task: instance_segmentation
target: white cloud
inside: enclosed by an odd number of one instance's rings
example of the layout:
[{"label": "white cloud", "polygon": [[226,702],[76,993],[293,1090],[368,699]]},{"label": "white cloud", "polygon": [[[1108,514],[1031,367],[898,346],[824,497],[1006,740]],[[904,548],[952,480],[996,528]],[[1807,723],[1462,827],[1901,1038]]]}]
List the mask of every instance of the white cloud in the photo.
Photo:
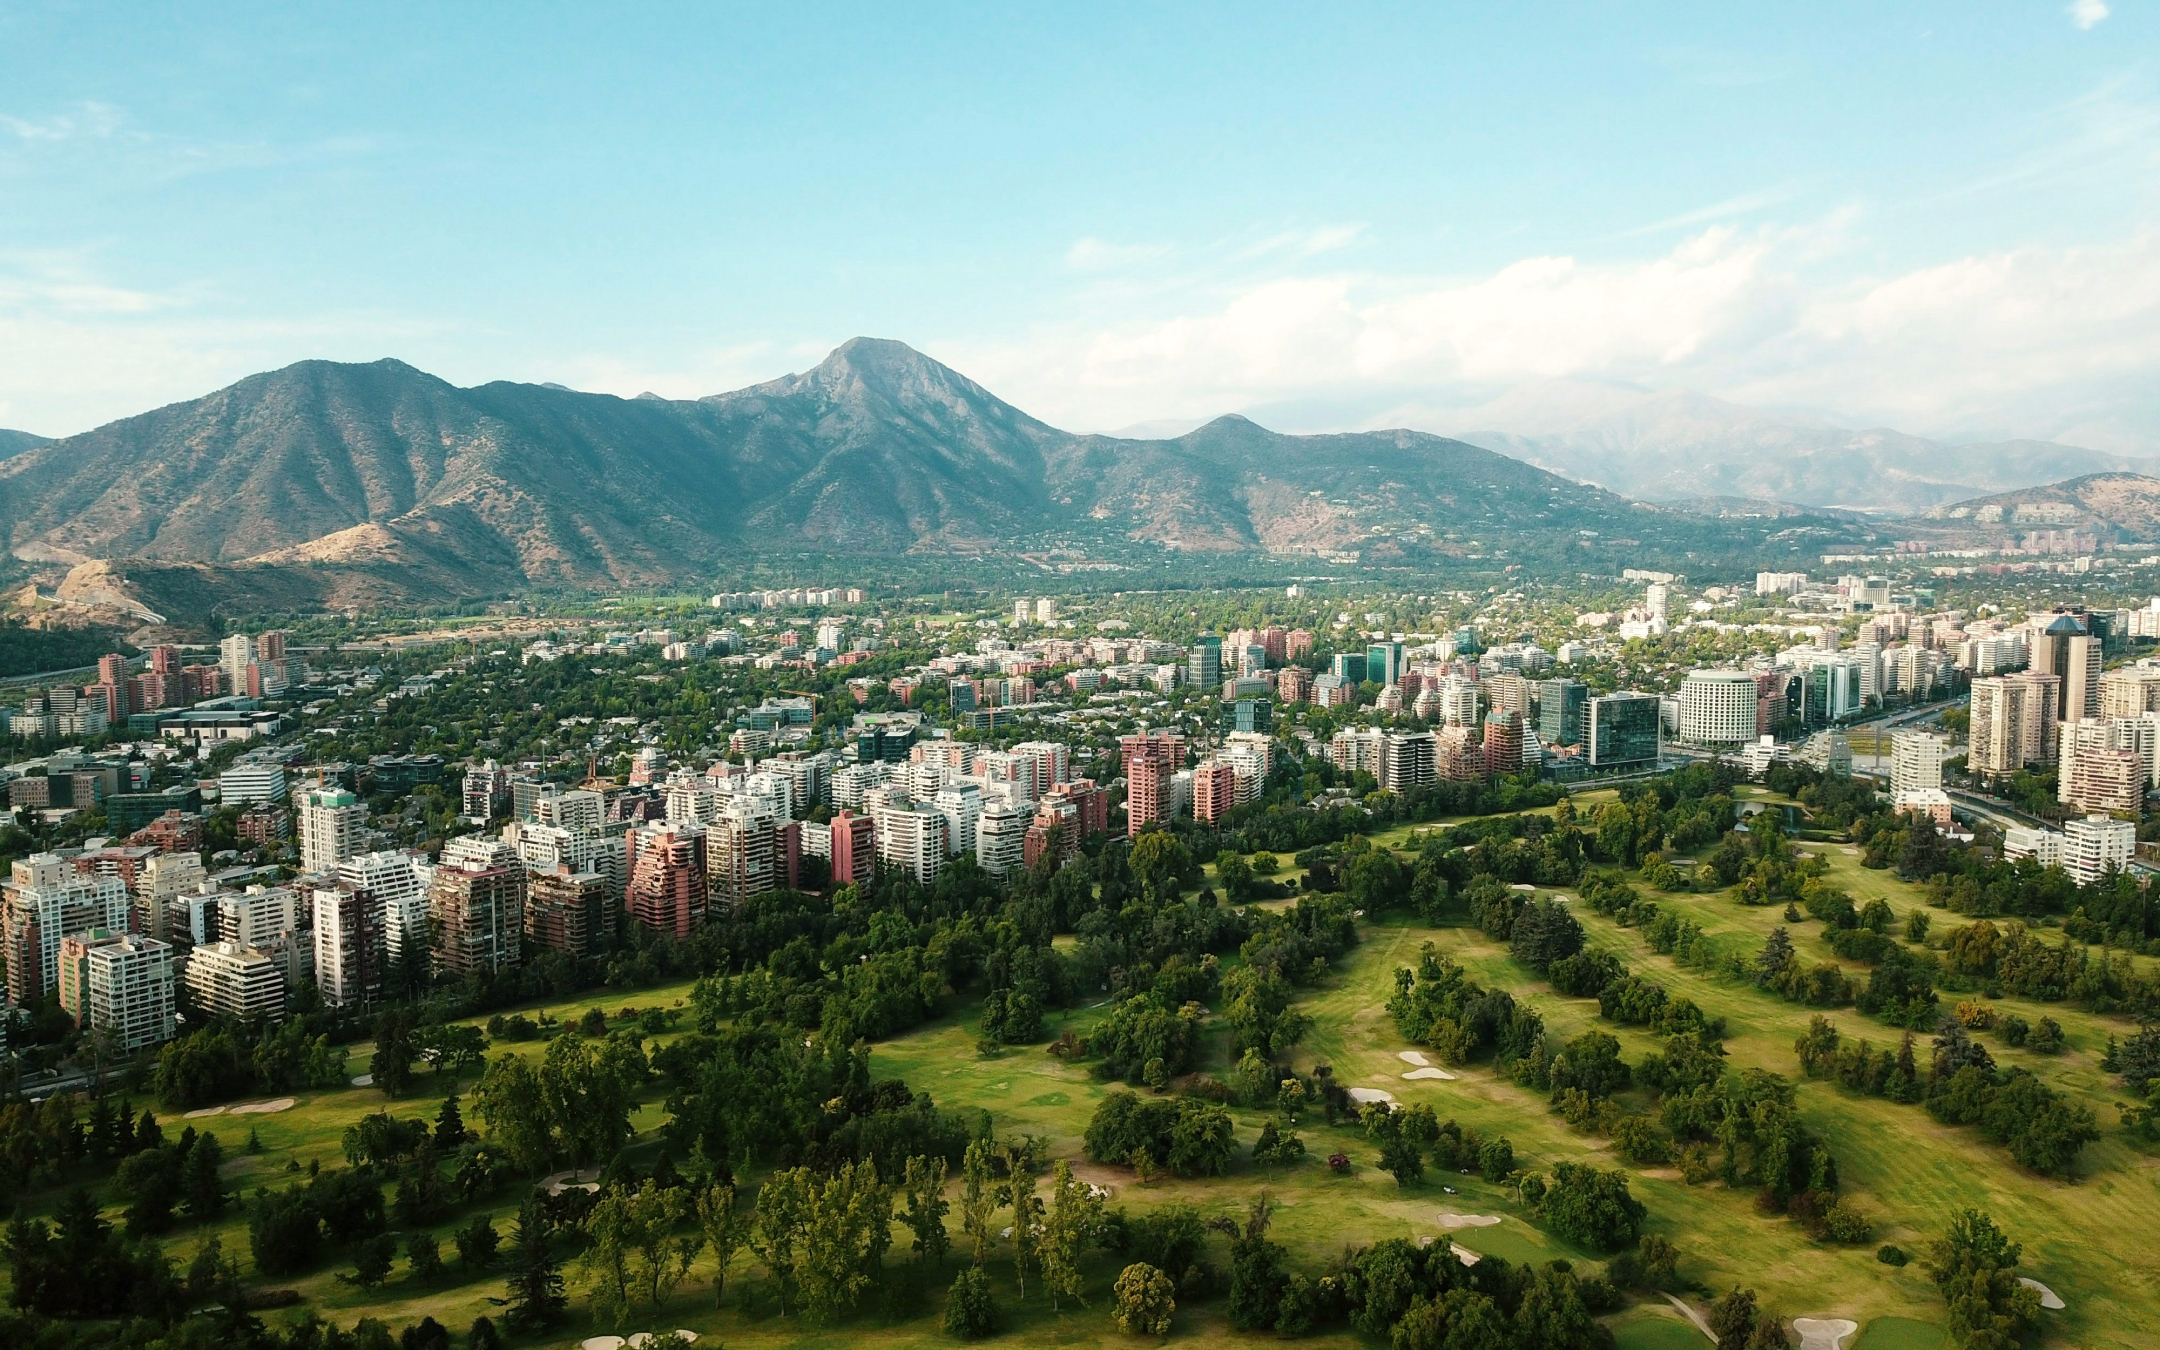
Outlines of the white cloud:
[{"label": "white cloud", "polygon": [[1349,273],[1256,280],[1186,311],[1144,322],[1076,324],[993,345],[960,344],[950,358],[995,390],[1050,421],[1083,430],[1273,405],[1316,407],[1306,427],[1366,425],[1389,409],[1465,407],[1540,381],[1589,379],[1655,390],[1693,389],[1760,406],[1828,408],[1928,435],[1975,430],[2034,436],[2080,435],[2113,448],[2160,450],[2160,239],[2155,231],[2101,247],[2014,249],[1868,279],[1837,275],[1843,219],[1819,227],[1778,231],[1709,228],[1659,257],[1607,263],[1560,255],[1526,258],[1477,277],[1411,278]]},{"label": "white cloud", "polygon": [[2076,28],[2088,31],[2109,17],[2111,12],[2106,0],[2073,0],[2066,10]]}]

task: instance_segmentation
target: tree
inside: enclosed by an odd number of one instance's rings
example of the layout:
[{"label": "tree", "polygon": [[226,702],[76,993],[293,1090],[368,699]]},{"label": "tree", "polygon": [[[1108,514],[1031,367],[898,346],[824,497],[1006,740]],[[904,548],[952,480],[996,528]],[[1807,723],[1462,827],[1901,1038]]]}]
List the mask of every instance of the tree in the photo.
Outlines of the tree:
[{"label": "tree", "polygon": [[488,1214],[482,1213],[475,1216],[455,1231],[454,1240],[460,1263],[470,1271],[491,1267],[496,1261],[499,1238]]},{"label": "tree", "polygon": [[440,1276],[444,1268],[437,1239],[428,1231],[417,1231],[406,1234],[405,1247],[411,1278],[424,1282],[431,1281]]},{"label": "tree", "polygon": [[500,1335],[493,1321],[484,1315],[475,1319],[469,1332],[467,1342],[468,1350],[501,1350],[502,1344]]},{"label": "tree", "polygon": [[945,1221],[951,1205],[942,1195],[948,1169],[945,1159],[913,1156],[906,1162],[902,1184],[905,1208],[904,1219],[913,1236],[911,1246],[919,1261],[933,1262],[940,1267],[951,1244]]},{"label": "tree", "polygon": [[530,1060],[516,1054],[502,1054],[491,1064],[474,1092],[476,1111],[487,1128],[490,1142],[504,1150],[523,1172],[539,1173],[555,1155],[555,1143],[550,1125],[547,1102],[538,1071]]},{"label": "tree", "polygon": [[221,1171],[223,1163],[222,1150],[214,1134],[202,1133],[188,1150],[179,1178],[182,1203],[190,1218],[200,1222],[213,1221],[223,1213],[228,1197]]},{"label": "tree", "polygon": [[1386,1103],[1374,1103],[1363,1109],[1362,1118],[1367,1138],[1379,1145],[1379,1166],[1394,1175],[1400,1188],[1422,1178],[1424,1170],[1423,1155],[1404,1128],[1403,1114],[1391,1109]]},{"label": "tree", "polygon": [[1755,1331],[1758,1314],[1755,1290],[1735,1287],[1712,1304],[1707,1319],[1716,1343],[1716,1350],[1747,1350]]},{"label": "tree", "polygon": [[1114,1286],[1113,1319],[1120,1330],[1130,1334],[1167,1335],[1175,1312],[1175,1288],[1170,1278],[1161,1271],[1144,1263],[1133,1263],[1124,1268]]},{"label": "tree", "polygon": [[379,1014],[376,1023],[375,1052],[369,1064],[373,1085],[387,1096],[396,1098],[409,1089],[413,1080],[411,1064],[417,1052],[414,1037],[414,1014],[408,1010],[392,1009]]},{"label": "tree", "polygon": [[1969,1350],[2011,1350],[2039,1326],[2039,1294],[2018,1282],[2016,1271],[2022,1248],[2006,1236],[1984,1212],[1966,1208],[1955,1217],[1944,1238],[1933,1243],[1924,1265],[1947,1300],[1952,1331]]},{"label": "tree", "polygon": [[354,1271],[349,1275],[340,1275],[340,1279],[364,1289],[372,1289],[380,1285],[390,1273],[398,1248],[395,1237],[385,1232],[362,1240],[354,1248]]},{"label": "tree", "polygon": [[537,1330],[552,1326],[564,1316],[568,1303],[548,1221],[537,1199],[528,1199],[519,1213],[512,1233],[507,1286],[508,1294],[506,1319],[514,1331]]},{"label": "tree", "polygon": [[454,1091],[445,1098],[437,1114],[433,1137],[433,1141],[438,1149],[447,1153],[455,1151],[471,1134],[465,1127],[462,1117],[458,1095]]},{"label": "tree", "polygon": [[1004,1195],[1013,1217],[1012,1228],[1016,1285],[1020,1297],[1025,1299],[1028,1277],[1040,1264],[1040,1237],[1037,1220],[1042,1211],[1042,1204],[1035,1194],[1036,1181],[1028,1152],[1017,1146],[1008,1146],[1004,1152],[1009,1176]]},{"label": "tree", "polygon": [[980,1268],[970,1267],[961,1271],[950,1288],[942,1324],[947,1333],[964,1340],[982,1339],[995,1333],[999,1324],[999,1313],[992,1297],[987,1277]]},{"label": "tree", "polygon": [[963,1232],[973,1243],[973,1264],[979,1269],[987,1259],[992,1242],[991,1219],[997,1200],[991,1184],[992,1145],[986,1140],[978,1139],[969,1144],[963,1157],[963,1185],[962,1208]]},{"label": "tree", "polygon": [[638,1189],[633,1208],[632,1242],[636,1256],[637,1285],[648,1306],[657,1308],[684,1278],[703,1243],[702,1234],[681,1237],[676,1233],[692,1212],[688,1191],[678,1187],[663,1187],[649,1179]]},{"label": "tree", "polygon": [[696,1217],[706,1246],[710,1247],[715,1257],[714,1293],[717,1308],[723,1297],[727,1271],[735,1255],[749,1240],[750,1225],[746,1217],[735,1211],[735,1187],[728,1185],[712,1185],[699,1194],[696,1201]]},{"label": "tree", "polygon": [[1069,1164],[1061,1159],[1055,1166],[1040,1252],[1044,1284],[1051,1295],[1053,1310],[1058,1309],[1060,1297],[1068,1297],[1082,1306],[1087,1306],[1081,1291],[1080,1255],[1083,1248],[1094,1240],[1101,1226],[1103,1202],[1092,1186],[1075,1179]]},{"label": "tree", "polygon": [[1266,1237],[1274,1207],[1264,1190],[1251,1204],[1245,1224],[1231,1240],[1231,1275],[1227,1314],[1232,1326],[1240,1330],[1262,1330],[1277,1327],[1285,1277],[1283,1249]]}]

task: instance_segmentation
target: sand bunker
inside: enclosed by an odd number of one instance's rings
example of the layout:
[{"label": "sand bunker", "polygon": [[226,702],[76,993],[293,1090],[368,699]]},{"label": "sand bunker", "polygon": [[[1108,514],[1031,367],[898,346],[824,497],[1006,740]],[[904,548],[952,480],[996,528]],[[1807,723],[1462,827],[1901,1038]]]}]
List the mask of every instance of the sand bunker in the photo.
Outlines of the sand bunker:
[{"label": "sand bunker", "polygon": [[1403,1079],[1412,1081],[1431,1080],[1454,1080],[1455,1075],[1434,1067],[1427,1066],[1409,1071],[1401,1075]]},{"label": "sand bunker", "polygon": [[1470,1250],[1451,1242],[1450,1247],[1454,1255],[1466,1266],[1474,1266],[1482,1259],[1481,1254]]},{"label": "sand bunker", "polygon": [[2020,1284],[2038,1291],[2042,1308],[2049,1310],[2062,1310],[2066,1308],[2064,1301],[2050,1288],[2036,1279],[2020,1276],[2019,1280]]},{"label": "sand bunker", "polygon": [[621,1350],[626,1343],[624,1338],[619,1336],[604,1335],[589,1338],[579,1343],[582,1350]]},{"label": "sand bunker", "polygon": [[1798,1318],[1793,1321],[1793,1328],[1801,1337],[1800,1350],[1841,1350],[1842,1342],[1858,1330],[1858,1323],[1845,1319],[1828,1319]]},{"label": "sand bunker", "polygon": [[357,1087],[369,1087],[373,1085],[374,1079],[372,1073],[362,1073],[351,1078],[351,1085]]},{"label": "sand bunker", "polygon": [[223,1114],[228,1108],[222,1105],[191,1110],[183,1114],[185,1119],[199,1119]]},{"label": "sand bunker", "polygon": [[1444,1211],[1438,1217],[1438,1223],[1444,1229],[1452,1230],[1456,1229],[1494,1226],[1502,1222],[1501,1216],[1483,1215],[1467,1215]]},{"label": "sand bunker", "polygon": [[576,1189],[596,1193],[599,1189],[597,1180],[600,1174],[598,1169],[586,1169],[581,1171],[564,1171],[549,1175],[539,1183],[539,1188],[552,1196],[561,1194],[566,1190]]},{"label": "sand bunker", "polygon": [[1417,1050],[1404,1050],[1398,1052],[1398,1058],[1403,1062],[1414,1066],[1425,1067],[1429,1062],[1423,1053]]},{"label": "sand bunker", "polygon": [[1861,850],[1854,848],[1843,848],[1840,852],[1846,856],[1861,856]]},{"label": "sand bunker", "polygon": [[295,1098],[286,1097],[263,1102],[251,1103],[233,1106],[231,1110],[231,1114],[266,1114],[282,1112],[293,1108],[299,1104]]},{"label": "sand bunker", "polygon": [[1392,1093],[1381,1089],[1366,1087],[1355,1087],[1347,1090],[1347,1095],[1355,1102],[1361,1105],[1384,1103],[1393,1106],[1397,1100]]}]

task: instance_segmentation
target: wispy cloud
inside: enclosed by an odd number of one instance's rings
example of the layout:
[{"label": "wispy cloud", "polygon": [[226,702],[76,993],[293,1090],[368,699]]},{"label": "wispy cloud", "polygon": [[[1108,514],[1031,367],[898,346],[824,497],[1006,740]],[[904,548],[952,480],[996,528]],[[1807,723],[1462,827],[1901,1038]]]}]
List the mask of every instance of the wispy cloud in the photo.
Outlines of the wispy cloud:
[{"label": "wispy cloud", "polygon": [[2066,10],[2075,27],[2083,31],[2089,31],[2110,16],[2110,8],[2105,0],[2073,0]]},{"label": "wispy cloud", "polygon": [[1168,246],[1144,244],[1117,244],[1091,236],[1084,236],[1073,243],[1065,255],[1065,265],[1074,271],[1093,272],[1110,271],[1162,258],[1170,252]]},{"label": "wispy cloud", "polygon": [[68,110],[39,117],[24,117],[0,114],[0,127],[20,141],[34,143],[52,143],[110,137],[120,129],[124,120],[123,111],[111,105],[94,101],[85,101]]},{"label": "wispy cloud", "polygon": [[1739,217],[1756,214],[1771,207],[1787,203],[1799,195],[1799,185],[1789,183],[1737,196],[1677,215],[1622,231],[1608,237],[1614,239],[1632,238],[1712,223],[1730,223]]}]

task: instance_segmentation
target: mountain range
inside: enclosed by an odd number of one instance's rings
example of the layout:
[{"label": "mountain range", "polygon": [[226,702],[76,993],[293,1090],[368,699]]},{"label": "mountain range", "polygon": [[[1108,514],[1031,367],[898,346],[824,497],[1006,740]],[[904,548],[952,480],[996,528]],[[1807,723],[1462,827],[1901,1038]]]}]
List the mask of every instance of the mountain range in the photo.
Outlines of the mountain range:
[{"label": "mountain range", "polygon": [[2160,470],[2160,464],[2052,442],[2021,440],[1952,445],[1886,428],[1856,429],[1822,418],[1759,410],[1690,392],[1656,394],[1579,382],[1558,381],[1525,388],[1460,418],[1483,428],[1455,432],[1460,439],[1641,500],[1677,503],[1700,497],[1723,497],[1895,515],[1919,514],[1945,504],[2095,473]]},{"label": "mountain range", "polygon": [[1403,430],[1292,437],[1228,415],[1178,437],[1138,439],[1064,433],[899,342],[857,338],[809,371],[701,400],[631,399],[507,381],[462,389],[393,359],[354,365],[311,360],[0,459],[0,539],[25,564],[93,568],[77,584],[148,591],[152,610],[224,588],[264,602],[340,604],[545,587],[614,587],[702,581],[730,559],[769,553],[990,556],[1043,546],[1420,561],[1620,544],[1643,551],[1738,546],[1761,534],[1645,505],[1463,441]]}]

